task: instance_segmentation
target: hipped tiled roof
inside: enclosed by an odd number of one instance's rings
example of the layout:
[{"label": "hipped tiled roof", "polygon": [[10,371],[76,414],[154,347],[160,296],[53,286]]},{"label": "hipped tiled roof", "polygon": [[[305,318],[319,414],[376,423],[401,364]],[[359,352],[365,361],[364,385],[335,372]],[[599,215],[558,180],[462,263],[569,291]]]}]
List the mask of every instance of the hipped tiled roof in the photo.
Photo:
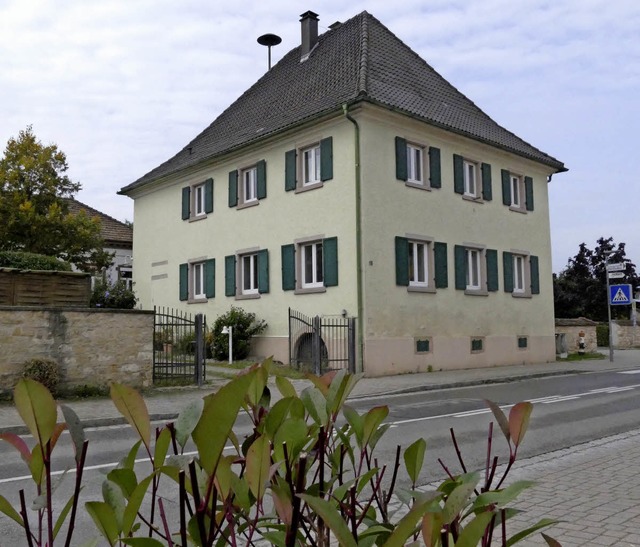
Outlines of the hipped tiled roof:
[{"label": "hipped tiled roof", "polygon": [[536,148],[500,126],[446,80],[374,17],[365,11],[319,37],[317,44],[306,61],[301,62],[301,47],[294,48],[228,108],[208,127],[172,158],[121,190],[123,194],[162,177],[173,174],[263,138],[332,112],[340,111],[343,104],[367,101],[404,113],[434,125],[500,148],[548,166],[558,172],[566,170],[563,163]]},{"label": "hipped tiled roof", "polygon": [[128,225],[85,204],[74,199],[67,199],[67,203],[70,213],[77,214],[83,212],[90,217],[98,217],[101,224],[101,235],[107,247],[111,245],[131,247],[133,242],[133,229]]}]

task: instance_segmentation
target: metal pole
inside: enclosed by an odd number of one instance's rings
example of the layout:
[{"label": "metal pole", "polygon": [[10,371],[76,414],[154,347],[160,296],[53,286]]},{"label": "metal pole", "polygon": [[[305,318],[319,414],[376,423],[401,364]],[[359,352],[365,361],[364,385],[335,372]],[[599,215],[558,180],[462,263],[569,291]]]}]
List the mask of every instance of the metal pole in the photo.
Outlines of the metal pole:
[{"label": "metal pole", "polygon": [[609,262],[609,258],[610,252],[605,252],[605,265],[606,287],[607,308],[608,312],[609,341],[609,358],[610,362],[614,362],[613,338],[612,333],[612,322],[611,311],[610,296],[609,273],[608,268]]},{"label": "metal pole", "polygon": [[232,338],[232,326],[228,326],[228,333],[229,341],[228,339],[229,351],[229,364],[233,364],[233,359]]},{"label": "metal pole", "polygon": [[203,315],[200,313],[195,315],[195,372],[196,382],[199,387],[202,387],[204,380],[204,364],[205,360],[204,343],[204,320]]}]

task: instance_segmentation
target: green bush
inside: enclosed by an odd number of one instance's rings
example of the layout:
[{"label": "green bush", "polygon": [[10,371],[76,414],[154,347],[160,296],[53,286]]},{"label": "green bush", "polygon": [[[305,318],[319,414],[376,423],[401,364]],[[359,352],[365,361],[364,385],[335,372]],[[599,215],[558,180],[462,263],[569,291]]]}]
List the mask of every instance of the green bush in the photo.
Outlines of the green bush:
[{"label": "green bush", "polygon": [[90,303],[91,307],[107,308],[114,309],[133,309],[137,302],[137,298],[132,290],[128,289],[125,282],[121,280],[110,286],[107,282],[100,281],[95,284],[92,294]]},{"label": "green bush", "polygon": [[214,323],[212,330],[213,334],[213,355],[215,359],[222,360],[228,359],[229,352],[228,341],[228,334],[223,334],[222,329],[226,326],[232,326],[233,358],[240,360],[245,358],[249,355],[251,338],[263,332],[267,327],[267,323],[263,320],[257,321],[254,313],[249,313],[238,307],[232,307],[230,311],[218,317]]},{"label": "green bush", "polygon": [[11,268],[15,268],[23,270],[36,270],[59,271],[72,271],[71,264],[58,259],[56,257],[39,254],[19,251],[0,251],[0,267]]},{"label": "green bush", "polygon": [[44,385],[54,396],[57,392],[61,378],[60,369],[58,363],[49,359],[34,358],[23,363],[23,370],[22,377],[32,379],[37,381]]},{"label": "green bush", "polygon": [[596,326],[597,344],[598,347],[609,347],[609,328],[608,324],[599,324]]}]

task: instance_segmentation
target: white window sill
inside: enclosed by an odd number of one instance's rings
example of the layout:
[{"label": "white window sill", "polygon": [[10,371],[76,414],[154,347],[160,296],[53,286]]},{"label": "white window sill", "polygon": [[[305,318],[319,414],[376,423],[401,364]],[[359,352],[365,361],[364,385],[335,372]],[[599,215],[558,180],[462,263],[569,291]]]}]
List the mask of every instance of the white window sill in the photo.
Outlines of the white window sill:
[{"label": "white window sill", "polygon": [[407,288],[408,293],[409,292],[430,293],[436,293],[436,291],[435,287],[429,286],[412,285],[410,284]]},{"label": "white window sill", "polygon": [[243,300],[258,299],[261,297],[260,293],[250,293],[246,294],[237,294],[235,297],[236,300]]},{"label": "white window sill", "polygon": [[259,200],[256,199],[248,202],[244,202],[238,203],[237,207],[235,208],[238,210],[244,209],[259,205]]},{"label": "white window sill", "polygon": [[323,187],[323,183],[322,181],[318,181],[318,182],[311,183],[300,186],[297,186],[294,191],[295,194],[308,191]]},{"label": "white window sill", "polygon": [[464,293],[465,295],[478,296],[488,296],[488,292],[487,290],[479,289],[465,289]]},{"label": "white window sill", "polygon": [[413,181],[405,181],[405,186],[422,190],[430,191],[431,187],[427,184],[425,182]]},{"label": "white window sill", "polygon": [[191,298],[186,302],[189,304],[196,304],[207,303],[208,301],[209,300],[205,297],[197,297],[195,298]]},{"label": "white window sill", "polygon": [[472,196],[467,194],[463,194],[462,197],[463,200],[469,201],[471,202],[483,204],[485,202],[484,201],[481,196]]},{"label": "white window sill", "polygon": [[525,292],[514,292],[516,291],[512,292],[512,296],[515,298],[530,298],[532,297],[531,293]]},{"label": "white window sill", "polygon": [[527,214],[527,211],[524,207],[520,207],[511,205],[510,208],[509,206],[510,211],[517,212],[523,214]]},{"label": "white window sill", "polygon": [[206,219],[207,218],[207,214],[204,213],[196,216],[191,216],[188,220],[189,223],[194,222]]},{"label": "white window sill", "polygon": [[326,287],[322,286],[324,287],[317,287],[297,288],[295,289],[294,294],[306,294],[321,293],[325,293],[326,291]]}]

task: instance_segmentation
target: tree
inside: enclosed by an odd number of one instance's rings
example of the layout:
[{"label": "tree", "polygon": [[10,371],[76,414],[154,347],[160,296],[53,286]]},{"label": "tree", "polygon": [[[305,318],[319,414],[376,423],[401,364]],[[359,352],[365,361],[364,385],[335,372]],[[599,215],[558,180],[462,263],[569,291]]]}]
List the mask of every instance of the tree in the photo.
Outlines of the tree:
[{"label": "tree", "polygon": [[[554,300],[556,317],[565,318],[585,317],[602,322],[607,319],[606,268],[605,269],[606,253],[610,251],[608,263],[622,263],[626,265],[624,278],[616,280],[616,284],[631,284],[634,289],[640,284],[640,280],[636,274],[635,264],[626,258],[625,243],[618,243],[617,248],[612,238],[598,238],[596,247],[592,250],[587,247],[585,243],[580,244],[578,252],[574,257],[569,259],[567,267],[559,274],[554,276]],[[620,317],[627,317],[630,310],[626,307],[613,307],[612,315]]]},{"label": "tree", "polygon": [[101,237],[99,218],[91,218],[85,213],[69,214],[68,202],[81,188],[81,184],[73,181],[65,174],[68,169],[66,156],[55,144],[43,145],[35,136],[30,125],[25,130],[20,131],[17,139],[10,137],[0,163],[0,250],[29,252],[53,256],[71,263],[83,270],[100,269],[109,265],[112,259],[111,255],[103,250],[104,243]]}]

